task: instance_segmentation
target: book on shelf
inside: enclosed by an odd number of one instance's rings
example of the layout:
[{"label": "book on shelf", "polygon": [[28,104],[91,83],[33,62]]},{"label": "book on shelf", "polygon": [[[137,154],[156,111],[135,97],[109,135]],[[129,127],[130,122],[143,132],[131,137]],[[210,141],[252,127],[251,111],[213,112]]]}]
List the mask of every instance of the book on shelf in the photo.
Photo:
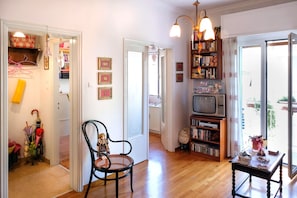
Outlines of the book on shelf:
[{"label": "book on shelf", "polygon": [[191,151],[197,152],[213,156],[218,157],[219,157],[220,153],[218,148],[207,145],[209,144],[197,143],[192,143],[191,147]]}]

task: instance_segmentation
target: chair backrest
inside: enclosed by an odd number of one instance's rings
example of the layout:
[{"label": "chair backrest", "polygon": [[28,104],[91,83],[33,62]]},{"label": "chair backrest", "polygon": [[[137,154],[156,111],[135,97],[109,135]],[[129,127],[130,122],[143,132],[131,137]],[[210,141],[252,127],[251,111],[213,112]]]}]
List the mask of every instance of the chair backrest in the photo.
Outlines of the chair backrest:
[{"label": "chair backrest", "polygon": [[[98,147],[98,142],[100,135],[100,134],[104,134],[107,141],[110,140],[109,135],[107,128],[103,122],[96,120],[87,120],[89,121],[85,121],[82,125],[82,131],[89,149],[92,160],[93,161],[95,161],[96,157],[96,156],[100,156],[100,154],[97,145]],[[96,144],[93,142],[96,141]],[[93,139],[96,138],[95,140]]]},{"label": "chair backrest", "polygon": [[[122,155],[126,155],[130,154],[132,150],[132,146],[130,142],[126,140],[113,140],[111,139],[106,126],[103,122],[96,120],[87,120],[89,121],[85,121],[82,125],[82,131],[84,135],[85,139],[89,149],[92,161],[95,161],[97,156],[100,156],[100,148],[98,152],[98,140],[101,133],[105,134],[105,137],[108,142],[113,143],[122,143],[128,144],[128,152],[122,153],[119,154]],[[105,152],[104,152],[103,155],[110,154]],[[94,144],[94,141],[96,141],[96,144]],[[96,140],[93,139],[96,138]]]}]

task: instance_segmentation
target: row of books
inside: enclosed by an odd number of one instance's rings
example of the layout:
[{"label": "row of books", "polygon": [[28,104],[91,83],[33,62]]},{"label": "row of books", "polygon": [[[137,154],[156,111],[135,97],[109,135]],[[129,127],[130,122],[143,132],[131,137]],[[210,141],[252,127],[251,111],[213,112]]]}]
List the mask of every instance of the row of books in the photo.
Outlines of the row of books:
[{"label": "row of books", "polygon": [[217,47],[216,42],[217,41],[212,41],[210,42],[197,42],[193,43],[192,48],[194,50],[199,50],[203,52],[215,52],[217,50],[216,45]]},{"label": "row of books", "polygon": [[191,130],[191,138],[194,139],[202,140],[206,141],[210,141],[219,142],[220,136],[218,131],[214,131],[203,129],[198,129],[194,127],[192,127]]},{"label": "row of books", "polygon": [[193,58],[193,65],[194,67],[203,66],[209,66],[216,67],[218,62],[217,55],[202,56],[200,55],[194,55]]},{"label": "row of books", "polygon": [[216,68],[212,68],[206,69],[202,68],[201,71],[201,72],[200,74],[201,78],[212,79],[216,79]]},{"label": "row of books", "polygon": [[199,126],[213,128],[218,129],[218,124],[216,123],[204,121],[202,121],[195,119],[191,119],[191,125],[194,126]]},{"label": "row of books", "polygon": [[219,157],[220,153],[218,148],[212,147],[206,144],[196,143],[192,143],[191,146],[191,151],[198,152],[213,156],[218,157]]}]

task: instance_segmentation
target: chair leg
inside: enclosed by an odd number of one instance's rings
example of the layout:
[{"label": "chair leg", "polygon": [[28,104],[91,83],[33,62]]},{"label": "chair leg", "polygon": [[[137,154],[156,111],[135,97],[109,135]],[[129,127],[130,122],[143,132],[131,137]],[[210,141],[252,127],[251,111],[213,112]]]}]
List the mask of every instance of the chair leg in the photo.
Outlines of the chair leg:
[{"label": "chair leg", "polygon": [[107,179],[106,180],[107,176],[107,172],[105,172],[104,181],[104,185],[106,185]]},{"label": "chair leg", "polygon": [[117,171],[116,173],[116,198],[118,198],[118,179],[119,181],[118,177],[119,173]]},{"label": "chair leg", "polygon": [[92,167],[91,171],[88,185],[84,198],[88,198],[87,197],[90,187],[91,183],[93,174],[93,169]]},{"label": "chair leg", "polygon": [[130,170],[130,184],[131,190],[133,193],[133,165]]}]

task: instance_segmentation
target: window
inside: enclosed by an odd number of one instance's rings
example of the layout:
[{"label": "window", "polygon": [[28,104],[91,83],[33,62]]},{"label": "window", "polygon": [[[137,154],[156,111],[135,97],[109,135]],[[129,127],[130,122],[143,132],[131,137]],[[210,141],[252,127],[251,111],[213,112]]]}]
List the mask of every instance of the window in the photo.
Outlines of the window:
[{"label": "window", "polygon": [[[287,101],[286,103],[288,92],[288,44],[287,40],[283,40],[263,41],[265,40],[259,42],[244,44],[240,46],[240,59],[242,99],[242,113],[244,121],[242,127],[244,144],[244,148],[247,148],[251,146],[251,142],[249,136],[262,135],[267,141],[267,147],[271,150],[278,150],[287,154],[288,148],[287,144],[288,140],[288,122]],[[284,161],[286,164],[287,160],[285,155]],[[282,145],[278,143],[282,141]]]}]

